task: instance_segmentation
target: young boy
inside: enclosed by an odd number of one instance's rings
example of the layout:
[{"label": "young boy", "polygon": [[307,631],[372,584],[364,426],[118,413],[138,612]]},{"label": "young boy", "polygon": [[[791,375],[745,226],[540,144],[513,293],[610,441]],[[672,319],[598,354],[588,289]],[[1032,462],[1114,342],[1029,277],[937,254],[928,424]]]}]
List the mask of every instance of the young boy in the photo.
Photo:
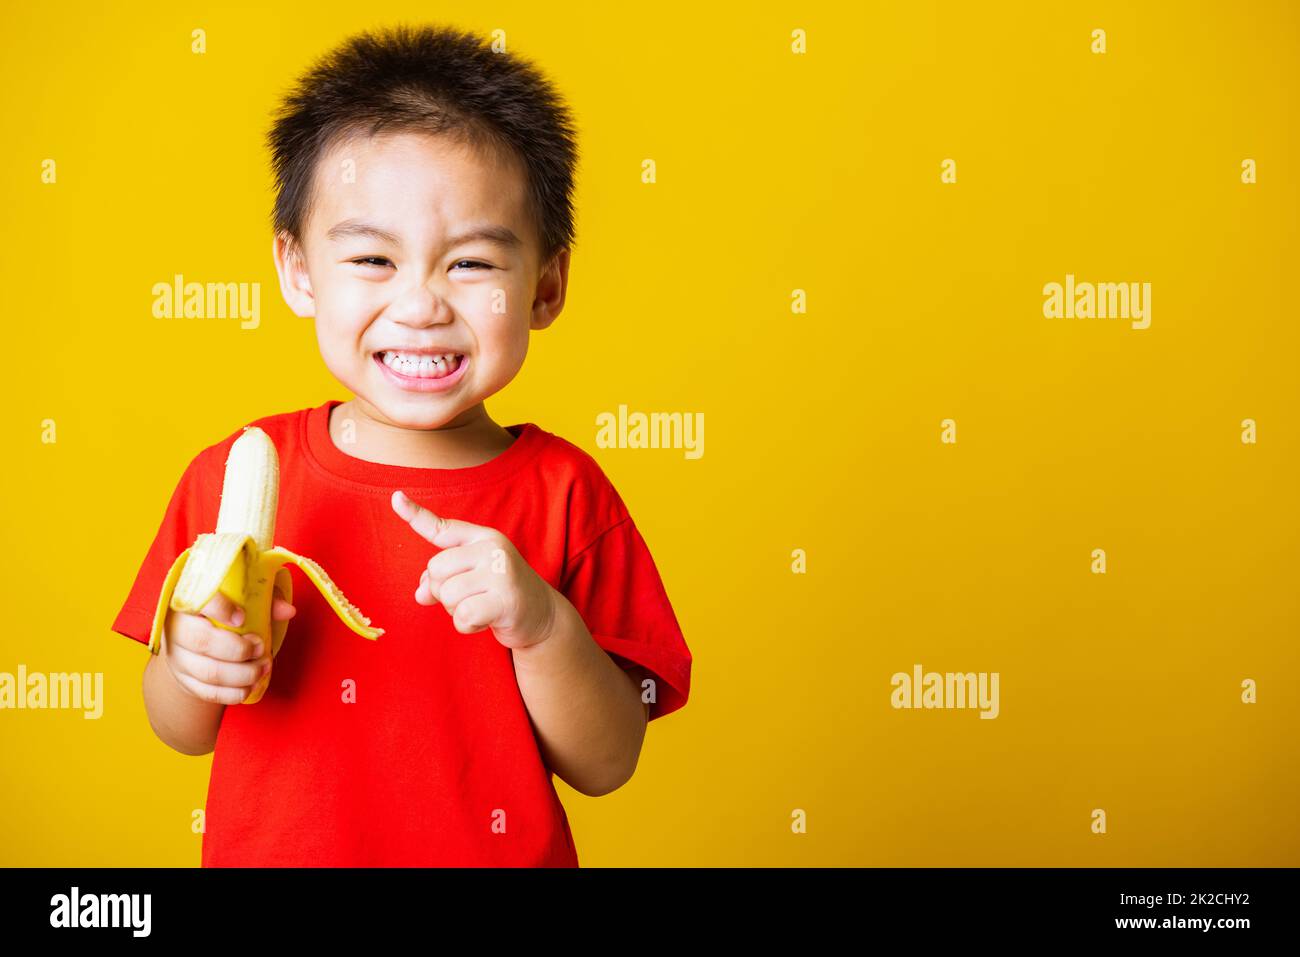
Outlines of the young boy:
[{"label": "young boy", "polygon": [[[519,373],[532,331],[549,327],[564,306],[573,229],[571,199],[577,154],[569,112],[533,66],[456,30],[402,28],[353,38],[310,70],[281,107],[270,135],[276,180],[274,256],[283,295],[294,314],[313,318],[324,364],[356,398],[255,420],[277,445],[282,476],[275,542],[315,559],[384,634],[371,642],[346,629],[315,589],[302,587],[293,606],[278,591],[272,617],[292,620],[264,698],[239,706],[268,666],[269,648],[212,623],[242,624],[242,612],[220,594],[198,615],[168,611],[161,651],[146,664],[143,693],[151,724],[161,740],[186,755],[214,754],[205,815],[202,866],[577,866],[577,854],[552,775],[587,795],[604,795],[628,781],[636,765],[647,722],[686,704],[692,659],[650,553],[616,490],[588,453],[531,423],[501,427],[483,404]],[[166,571],[199,534],[215,529],[226,457],[243,426],[199,453],[184,472],[113,630],[146,644]]]}]

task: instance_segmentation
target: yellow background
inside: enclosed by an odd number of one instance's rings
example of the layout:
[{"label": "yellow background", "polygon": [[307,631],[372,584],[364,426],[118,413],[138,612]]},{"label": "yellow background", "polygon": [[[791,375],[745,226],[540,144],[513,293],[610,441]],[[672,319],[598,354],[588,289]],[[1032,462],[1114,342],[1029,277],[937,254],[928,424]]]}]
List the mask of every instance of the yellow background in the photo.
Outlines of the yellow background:
[{"label": "yellow background", "polygon": [[[656,558],[696,661],[687,708],[652,724],[634,780],[608,797],[586,799],[558,781],[583,865],[1300,865],[1297,673],[1297,152],[1300,15],[1291,3],[755,4],[751,5],[497,5],[456,25],[506,32],[508,46],[543,65],[572,103],[582,128],[578,239],[565,315],[535,340],[523,373],[488,407],[499,423],[534,421],[591,451],[621,491]],[[0,863],[12,865],[197,865],[191,810],[203,806],[210,760],[174,754],[151,735],[139,692],[144,649],[109,631],[182,470],[195,453],[256,417],[349,397],[320,362],[311,325],[283,306],[270,257],[270,172],[262,139],[278,94],[315,58],[355,30],[438,15],[427,3],[385,3],[382,17],[353,4],[149,4],[133,10],[45,1],[5,7],[0,54],[3,282],[12,381],[4,427],[1,671],[104,671],[106,712],[98,722],[73,711],[0,711]],[[891,709],[889,677],[919,662],[929,671],[999,671],[1002,715]],[[262,325],[152,318],[151,286],[180,272],[193,281],[261,282]],[[1043,318],[1042,287],[1070,272],[1080,280],[1152,282],[1152,324]],[[595,415],[618,409],[705,413],[705,454],[595,448]],[[940,444],[942,419],[957,420],[958,444]],[[1108,574],[1090,573],[1091,549],[1106,549]],[[1242,419],[1258,421],[1258,445],[1240,442]],[[1241,184],[1242,159],[1258,161],[1258,184]],[[1091,833],[1091,809],[1107,810],[1108,834]],[[1240,702],[1242,679],[1258,681],[1258,704]],[[956,159],[958,183],[940,184],[942,159]],[[189,52],[193,28],[207,30],[207,54]],[[807,290],[808,314],[791,313],[791,290]],[[39,182],[44,158],[57,160],[57,185]],[[807,54],[790,53],[792,29],[807,30]],[[657,160],[658,183],[640,182],[642,159]],[[1108,52],[1090,53],[1092,29],[1106,29]],[[791,573],[793,549],[807,549],[807,574]],[[57,444],[41,444],[43,419],[57,422]],[[807,834],[791,833],[793,810],[807,811]]]}]

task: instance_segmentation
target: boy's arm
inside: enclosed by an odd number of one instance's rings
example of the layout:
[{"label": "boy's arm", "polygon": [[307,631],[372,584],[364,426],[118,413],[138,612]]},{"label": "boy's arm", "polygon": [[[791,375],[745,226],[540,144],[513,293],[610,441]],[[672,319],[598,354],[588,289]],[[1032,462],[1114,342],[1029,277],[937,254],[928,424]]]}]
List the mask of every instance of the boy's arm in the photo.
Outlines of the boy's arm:
[{"label": "boy's arm", "polygon": [[[158,738],[180,753],[197,756],[213,752],[227,702],[234,703],[246,697],[269,665],[271,656],[262,648],[257,633],[236,634],[232,629],[242,624],[242,611],[227,596],[217,593],[197,616],[169,610],[163,629],[159,654],[149,656],[143,679],[143,696],[151,725]],[[292,619],[296,611],[278,585],[274,587],[272,621]],[[217,621],[230,627],[218,630]]]},{"label": "boy's arm", "polygon": [[648,724],[650,712],[650,703],[645,701],[642,696],[643,694],[642,682],[647,678],[648,673],[646,669],[638,665],[631,664],[620,666],[633,682],[638,698],[641,699]]},{"label": "boy's arm", "polygon": [[183,754],[197,756],[212,753],[226,704],[202,700],[190,694],[180,686],[161,654],[150,654],[143,676],[143,693],[146,711],[155,734],[168,746]]},{"label": "boy's arm", "polygon": [[637,765],[648,722],[649,705],[642,702],[638,669],[623,670],[594,640],[576,609],[561,593],[555,591],[555,615],[545,641],[512,650],[517,682],[535,729],[545,762],[559,777],[579,792],[593,797],[609,793],[629,781]]}]

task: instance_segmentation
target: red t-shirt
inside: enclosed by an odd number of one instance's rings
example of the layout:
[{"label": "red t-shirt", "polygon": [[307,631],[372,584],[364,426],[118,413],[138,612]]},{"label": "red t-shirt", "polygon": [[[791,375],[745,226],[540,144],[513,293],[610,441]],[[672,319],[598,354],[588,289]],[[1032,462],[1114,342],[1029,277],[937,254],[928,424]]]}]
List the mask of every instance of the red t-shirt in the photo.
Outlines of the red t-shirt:
[{"label": "red t-shirt", "polygon": [[[512,653],[487,631],[462,636],[443,607],[414,601],[421,570],[436,551],[390,508],[395,488],[444,516],[491,527],[505,534],[540,576],[574,603],[597,643],[622,667],[644,666],[656,681],[651,720],[686,704],[692,659],[650,552],[616,491],[590,454],[531,423],[508,427],[516,441],[485,464],[461,469],[426,469],[373,463],[350,456],[334,445],[328,431],[333,399],[318,407],[253,421],[274,440],[282,469],[275,542],[319,562],[383,635],[372,642],[348,630],[301,572],[293,568],[295,608],[266,693],[257,704],[226,706],[214,750],[202,848],[202,866],[578,866],[577,854],[564,810],[542,756],[513,670]],[[242,428],[199,453],[187,467],[112,630],[146,645],[163,578],[178,554],[216,525],[226,456]],[[355,683],[355,703],[343,700],[348,679]]]}]

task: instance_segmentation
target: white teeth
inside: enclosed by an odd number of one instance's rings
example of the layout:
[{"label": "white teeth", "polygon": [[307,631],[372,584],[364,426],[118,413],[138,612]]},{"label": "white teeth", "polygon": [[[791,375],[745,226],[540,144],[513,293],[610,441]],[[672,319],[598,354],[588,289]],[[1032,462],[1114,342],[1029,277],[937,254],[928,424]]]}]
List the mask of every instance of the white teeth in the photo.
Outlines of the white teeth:
[{"label": "white teeth", "polygon": [[453,372],[458,368],[459,362],[455,354],[433,356],[387,351],[382,354],[382,361],[391,368],[405,375],[419,377],[438,378]]}]

